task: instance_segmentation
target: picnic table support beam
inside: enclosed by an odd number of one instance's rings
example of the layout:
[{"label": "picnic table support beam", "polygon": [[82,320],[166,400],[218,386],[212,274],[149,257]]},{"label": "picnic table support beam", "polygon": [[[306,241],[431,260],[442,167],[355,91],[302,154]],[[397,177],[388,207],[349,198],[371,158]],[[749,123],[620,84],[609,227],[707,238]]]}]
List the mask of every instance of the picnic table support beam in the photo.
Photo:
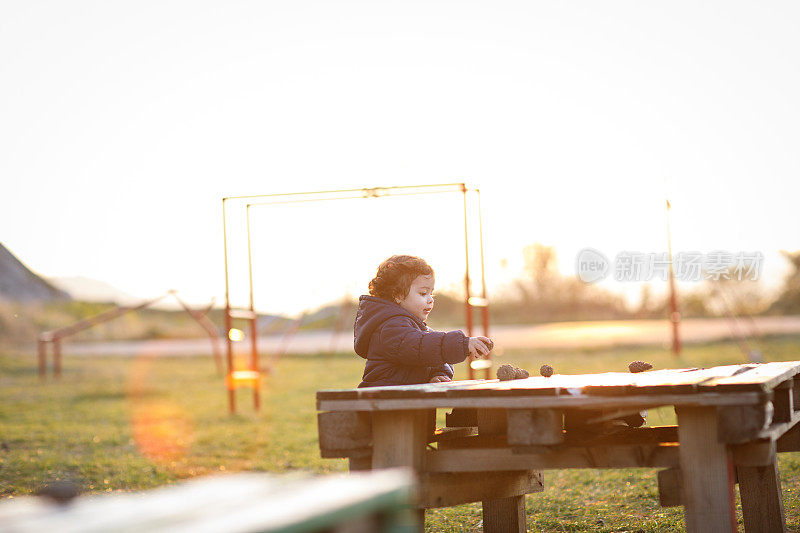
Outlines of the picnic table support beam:
[{"label": "picnic table support beam", "polygon": [[[507,497],[482,501],[483,529],[484,533],[509,533],[516,532],[523,533],[527,531],[526,522],[525,495]],[[479,409],[477,413],[478,433],[483,436],[502,435],[508,431],[509,411],[502,409]],[[513,415],[509,419],[517,421]]]},{"label": "picnic table support beam", "polygon": [[701,532],[707,533],[718,532],[732,533],[738,531],[735,513],[733,467],[732,460],[725,444],[719,442],[717,436],[717,413],[714,407],[687,407],[676,407],[680,445],[679,452],[682,490],[686,527],[688,533]]},{"label": "picnic table support beam", "polygon": [[354,456],[348,458],[349,468],[350,472],[366,471],[370,471],[372,468],[372,455],[368,455],[363,457]]},{"label": "picnic table support beam", "polygon": [[512,445],[553,445],[562,443],[564,439],[563,430],[563,417],[561,411],[550,409],[507,409],[507,435],[508,443]]},{"label": "picnic table support beam", "polygon": [[483,531],[486,533],[506,533],[519,532],[523,533],[527,531],[526,524],[525,495],[516,496],[485,501],[482,502],[483,522]]},{"label": "picnic table support beam", "polygon": [[419,480],[420,504],[426,508],[433,508],[446,507],[481,501],[488,495],[498,498],[506,498],[544,491],[541,472],[531,471],[484,471],[476,474],[472,472],[450,473],[426,473],[421,475]]},{"label": "picnic table support beam", "polygon": [[658,471],[657,475],[657,479],[659,495],[659,504],[663,507],[673,507],[682,505],[684,499],[681,493],[681,487],[682,481],[681,476],[681,472],[679,468],[672,468]]},{"label": "picnic table support beam", "polygon": [[800,424],[796,424],[780,437],[779,438],[776,443],[777,448],[777,452],[789,452],[800,451]]},{"label": "picnic table support beam", "polygon": [[784,423],[791,421],[795,410],[793,405],[794,395],[793,384],[795,380],[791,379],[778,385],[773,391],[773,398],[772,402],[774,407],[773,422]]},{"label": "picnic table support beam", "polygon": [[780,480],[776,462],[773,460],[772,465],[762,466],[737,466],[737,471],[740,489],[744,525],[746,533],[761,532],[786,532],[784,509],[781,492]]},{"label": "picnic table support beam", "polygon": [[[372,413],[372,431],[373,439],[372,470],[402,466],[410,467],[418,474],[424,470],[425,451],[430,429],[430,410],[404,410],[402,411],[376,411]],[[419,532],[424,529],[425,509],[417,510]]]}]

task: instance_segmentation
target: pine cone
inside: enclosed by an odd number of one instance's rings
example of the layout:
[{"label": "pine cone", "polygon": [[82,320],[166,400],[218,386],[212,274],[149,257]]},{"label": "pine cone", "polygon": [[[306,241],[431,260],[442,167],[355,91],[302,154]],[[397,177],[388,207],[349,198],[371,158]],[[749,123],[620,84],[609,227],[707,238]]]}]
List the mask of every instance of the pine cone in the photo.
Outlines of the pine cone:
[{"label": "pine cone", "polygon": [[529,377],[529,373],[527,370],[520,368],[516,368],[515,370],[516,374],[515,379],[524,379]]},{"label": "pine cone", "polygon": [[621,419],[630,427],[635,428],[640,427],[644,425],[646,421],[646,410],[641,412],[629,415]]},{"label": "pine cone", "polygon": [[554,371],[553,367],[549,365],[545,364],[540,367],[540,374],[545,377],[550,377],[553,375]]},{"label": "pine cone", "polygon": [[641,361],[632,361],[628,366],[630,373],[637,373],[649,370],[653,368],[653,365],[649,363]]},{"label": "pine cone", "polygon": [[501,381],[506,381],[515,379],[516,375],[516,371],[514,366],[509,364],[504,364],[499,367],[497,371],[497,378]]}]

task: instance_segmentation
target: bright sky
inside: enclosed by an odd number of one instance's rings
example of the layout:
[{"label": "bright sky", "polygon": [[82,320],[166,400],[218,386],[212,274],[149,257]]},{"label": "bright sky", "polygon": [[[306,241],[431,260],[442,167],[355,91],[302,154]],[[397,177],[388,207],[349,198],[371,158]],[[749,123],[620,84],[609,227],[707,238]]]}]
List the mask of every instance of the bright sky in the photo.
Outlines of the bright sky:
[{"label": "bright sky", "polygon": [[[465,181],[482,189],[488,280],[493,285],[518,272],[522,246],[536,241],[557,247],[563,272],[573,272],[576,252],[587,245],[613,257],[618,251],[665,251],[664,189],[672,199],[673,250],[763,251],[766,280],[776,285],[786,268],[777,250],[800,250],[800,157],[800,4],[793,2],[649,2],[223,1],[23,1],[0,3],[0,174],[3,183],[0,240],[37,272],[46,276],[88,276],[144,298],[174,287],[190,301],[202,302],[223,294],[221,197],[232,195]],[[416,236],[445,286],[462,276],[458,196],[453,207],[437,200],[365,209],[364,216],[351,217],[356,208],[253,215],[257,287],[272,291],[257,302],[266,310],[291,312],[346,290],[359,294],[387,250],[404,251],[403,232]],[[342,275],[342,282],[309,283],[321,264]],[[380,247],[373,238],[374,228],[384,228]]]}]

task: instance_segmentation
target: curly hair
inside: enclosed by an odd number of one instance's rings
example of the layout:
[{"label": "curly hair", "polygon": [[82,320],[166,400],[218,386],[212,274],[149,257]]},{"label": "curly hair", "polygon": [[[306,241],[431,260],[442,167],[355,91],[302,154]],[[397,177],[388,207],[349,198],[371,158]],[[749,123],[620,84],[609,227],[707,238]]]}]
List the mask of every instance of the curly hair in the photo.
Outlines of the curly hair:
[{"label": "curly hair", "polygon": [[405,298],[408,294],[412,283],[419,275],[433,275],[434,271],[425,260],[418,257],[406,255],[394,255],[381,263],[374,278],[369,283],[369,294],[378,297],[393,301],[397,298]]}]

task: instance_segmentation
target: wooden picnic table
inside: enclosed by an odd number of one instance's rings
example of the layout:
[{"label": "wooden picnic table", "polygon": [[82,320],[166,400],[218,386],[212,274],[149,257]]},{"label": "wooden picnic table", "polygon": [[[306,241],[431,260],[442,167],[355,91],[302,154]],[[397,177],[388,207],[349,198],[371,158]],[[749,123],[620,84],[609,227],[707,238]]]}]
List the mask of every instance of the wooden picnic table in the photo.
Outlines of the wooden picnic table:
[{"label": "wooden picnic table", "polygon": [[[484,531],[525,531],[525,494],[543,491],[541,470],[568,468],[660,468],[658,479],[661,506],[684,505],[687,532],[736,531],[734,484],[739,483],[745,531],[786,531],[776,458],[778,452],[800,450],[800,361],[625,373],[609,373],[527,378],[513,381],[481,380],[417,385],[317,391],[319,441],[322,457],[348,457],[351,471],[407,465],[417,471],[419,483],[417,501],[420,509],[482,501]],[[619,418],[662,405],[675,407],[678,425],[654,427],[620,427]],[[436,409],[448,409],[446,428],[434,429]]]}]

